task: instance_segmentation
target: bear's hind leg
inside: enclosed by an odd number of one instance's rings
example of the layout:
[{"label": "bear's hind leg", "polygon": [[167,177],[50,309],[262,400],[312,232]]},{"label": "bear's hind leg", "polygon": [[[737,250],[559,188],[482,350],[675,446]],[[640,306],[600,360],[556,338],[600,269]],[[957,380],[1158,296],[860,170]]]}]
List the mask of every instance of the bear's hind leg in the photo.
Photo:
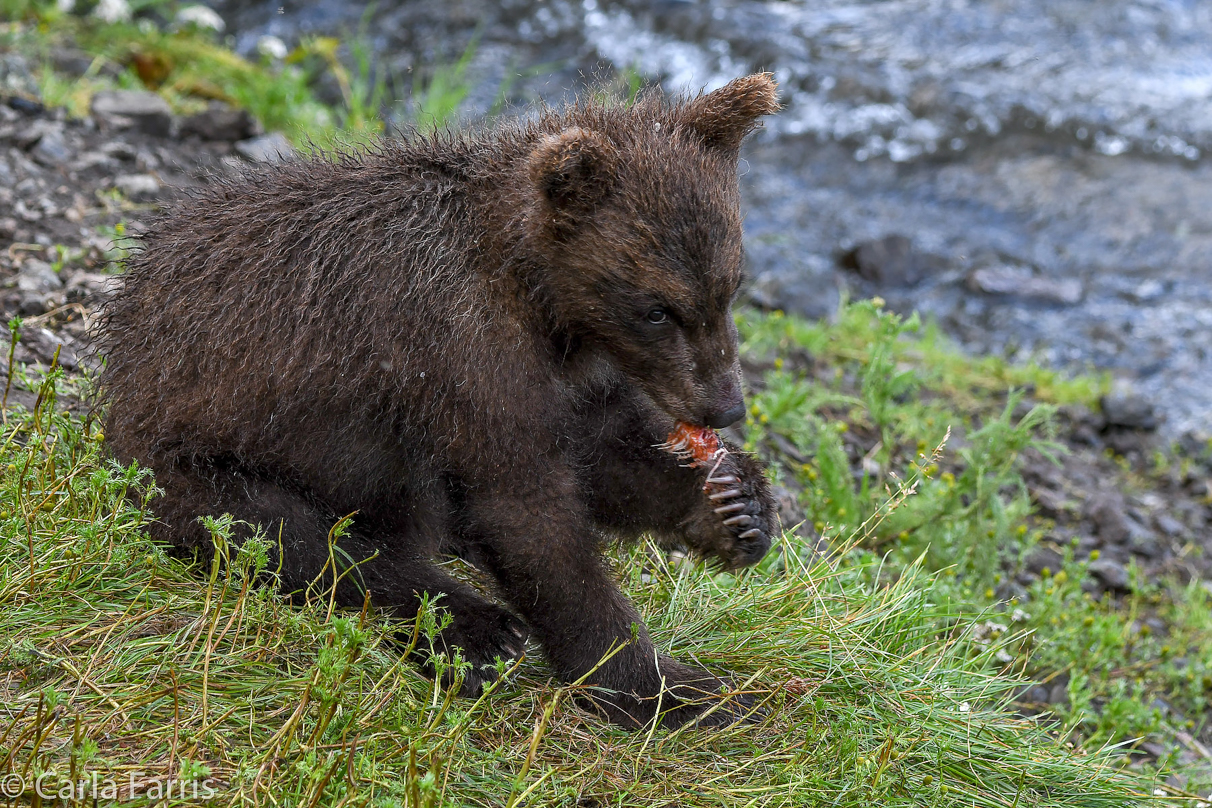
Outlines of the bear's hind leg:
[{"label": "bear's hind leg", "polygon": [[[504,608],[482,597],[471,587],[447,575],[431,561],[428,542],[406,530],[382,528],[374,524],[359,524],[356,515],[354,523],[337,544],[340,552],[333,554],[347,570],[350,558],[357,566],[340,577],[336,587],[337,604],[359,609],[368,590],[373,605],[407,621],[417,614],[424,593],[452,618],[437,638],[435,651],[451,653],[457,647],[471,667],[462,684],[463,695],[478,695],[483,684],[496,680],[495,661],[516,659],[523,653],[528,633],[526,625]],[[153,524],[153,535],[179,547],[209,552],[211,541],[197,516],[228,514],[251,525],[261,525],[273,548],[269,569],[279,568],[281,592],[292,594],[327,592],[334,585],[327,536],[343,514],[270,477],[222,465],[198,465],[157,473],[157,481],[167,496],[152,502],[160,521]],[[413,656],[432,676],[433,668],[427,643],[422,637]],[[240,542],[251,534],[246,527],[234,537]],[[448,685],[454,672],[446,673]]]}]

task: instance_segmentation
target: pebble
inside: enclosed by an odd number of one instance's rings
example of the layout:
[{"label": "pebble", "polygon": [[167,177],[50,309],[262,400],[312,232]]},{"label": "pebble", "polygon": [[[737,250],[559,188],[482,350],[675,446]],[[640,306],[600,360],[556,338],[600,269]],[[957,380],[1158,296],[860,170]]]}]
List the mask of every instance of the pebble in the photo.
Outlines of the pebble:
[{"label": "pebble", "polygon": [[1120,389],[1103,396],[1100,402],[1104,418],[1109,426],[1117,426],[1134,429],[1155,430],[1160,423],[1155,407],[1149,400],[1137,393],[1128,390]]},{"label": "pebble", "polygon": [[894,234],[860,244],[842,259],[843,267],[855,271],[864,279],[883,286],[911,286],[919,282],[929,270],[929,258],[915,251],[912,242],[908,237]]},{"label": "pebble", "polygon": [[1128,546],[1132,553],[1148,559],[1156,559],[1162,555],[1162,548],[1156,536],[1151,532],[1134,523]]},{"label": "pebble", "polygon": [[1088,571],[1105,589],[1122,591],[1127,589],[1129,580],[1128,572],[1124,565],[1111,559],[1101,558],[1088,564]]},{"label": "pebble", "polygon": [[54,167],[68,162],[75,155],[67,143],[62,128],[46,131],[30,152],[31,157],[39,164],[48,167]]},{"label": "pebble", "polygon": [[25,260],[17,276],[17,288],[22,292],[43,294],[61,289],[63,285],[63,281],[50,264],[42,260],[30,258]]},{"label": "pebble", "polygon": [[114,186],[133,202],[145,202],[152,201],[160,197],[162,190],[162,186],[157,178],[149,174],[123,174],[115,178]]},{"label": "pebble", "polygon": [[1085,290],[1080,280],[1072,278],[1054,279],[1034,275],[1028,267],[996,266],[974,270],[968,277],[968,286],[973,290],[996,296],[1010,296],[1028,300],[1063,305],[1073,305],[1081,302]]},{"label": "pebble", "polygon": [[39,98],[38,85],[28,62],[24,57],[16,53],[0,53],[0,95],[8,95],[23,96],[30,99]]},{"label": "pebble", "polygon": [[68,300],[72,302],[79,302],[91,297],[105,297],[118,289],[122,284],[121,276],[81,271],[74,274],[66,284],[66,295]]},{"label": "pebble", "polygon": [[124,128],[129,125],[149,135],[167,137],[170,133],[172,122],[172,112],[167,102],[157,94],[146,91],[124,90],[100,91],[93,96],[91,107],[92,114],[103,123],[107,123],[115,128]]},{"label": "pebble", "polygon": [[1046,569],[1053,573],[1059,572],[1063,565],[1063,558],[1060,553],[1050,547],[1038,546],[1030,551],[1024,562],[1025,569],[1037,577]]},{"label": "pebble", "polygon": [[206,110],[181,119],[180,132],[182,136],[195,135],[205,140],[233,142],[244,140],[257,135],[257,123],[246,110],[233,108],[220,102],[212,102]]},{"label": "pebble", "polygon": [[293,147],[282,133],[278,131],[234,143],[235,150],[248,161],[256,163],[279,163],[292,159],[296,153]]},{"label": "pebble", "polygon": [[1181,521],[1170,515],[1162,513],[1155,516],[1154,522],[1158,529],[1167,536],[1172,537],[1177,537],[1182,535],[1187,532],[1186,526]]},{"label": "pebble", "polygon": [[1093,522],[1100,539],[1107,543],[1120,544],[1128,540],[1131,531],[1122,496],[1117,493],[1099,492],[1091,495],[1087,500],[1082,513]]}]

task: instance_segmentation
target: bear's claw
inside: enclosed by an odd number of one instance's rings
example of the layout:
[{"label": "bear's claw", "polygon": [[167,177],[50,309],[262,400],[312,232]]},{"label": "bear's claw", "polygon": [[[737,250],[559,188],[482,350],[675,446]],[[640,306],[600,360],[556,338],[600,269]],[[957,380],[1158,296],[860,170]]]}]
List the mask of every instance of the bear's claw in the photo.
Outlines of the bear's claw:
[{"label": "bear's claw", "polygon": [[738,502],[722,506],[714,509],[714,513],[722,515],[724,514],[731,513],[742,510],[746,507],[746,504],[742,502]]}]

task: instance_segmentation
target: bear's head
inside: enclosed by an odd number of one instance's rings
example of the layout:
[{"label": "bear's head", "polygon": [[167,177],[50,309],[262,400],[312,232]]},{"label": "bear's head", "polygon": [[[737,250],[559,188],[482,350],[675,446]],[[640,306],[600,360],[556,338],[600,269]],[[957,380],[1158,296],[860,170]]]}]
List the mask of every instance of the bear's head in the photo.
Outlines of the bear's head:
[{"label": "bear's head", "polygon": [[652,95],[629,107],[584,107],[562,121],[562,129],[541,136],[530,153],[527,167],[533,195],[527,213],[529,237],[543,263],[542,285],[554,320],[583,344],[594,346],[672,418],[699,426],[724,427],[744,417],[736,329],[730,312],[742,279],[742,232],[737,171],[740,143],[762,116],[778,110],[775,82],[768,73],[741,78],[715,91],[673,106]]}]

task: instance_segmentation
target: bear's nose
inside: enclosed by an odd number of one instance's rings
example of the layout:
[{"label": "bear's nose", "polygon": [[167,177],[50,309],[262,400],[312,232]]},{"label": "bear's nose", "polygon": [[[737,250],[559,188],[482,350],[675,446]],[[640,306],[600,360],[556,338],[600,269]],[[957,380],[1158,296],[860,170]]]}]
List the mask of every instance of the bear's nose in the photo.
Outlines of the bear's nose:
[{"label": "bear's nose", "polygon": [[707,426],[716,429],[724,428],[729,426],[743,418],[745,414],[745,409],[743,400],[737,402],[726,410],[709,413],[705,419]]}]

